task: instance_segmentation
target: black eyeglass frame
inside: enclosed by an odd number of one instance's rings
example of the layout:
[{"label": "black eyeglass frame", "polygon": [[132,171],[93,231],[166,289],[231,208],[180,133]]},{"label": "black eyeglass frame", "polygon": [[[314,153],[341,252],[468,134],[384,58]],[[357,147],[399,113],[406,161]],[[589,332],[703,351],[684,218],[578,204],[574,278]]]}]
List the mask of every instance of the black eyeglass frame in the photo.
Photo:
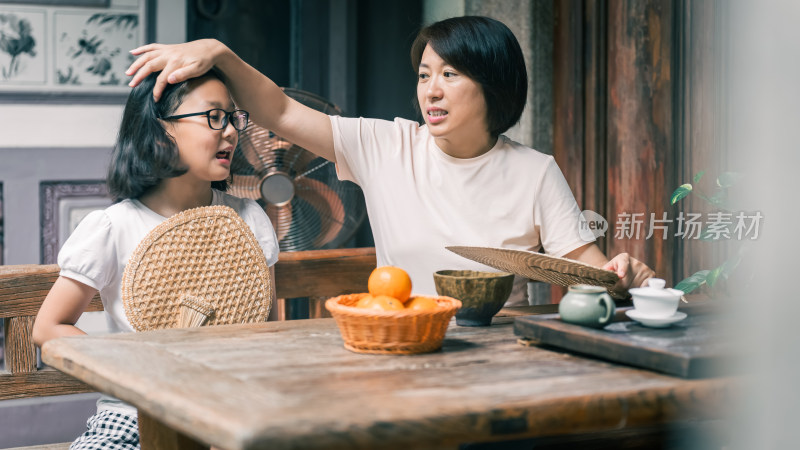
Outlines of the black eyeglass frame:
[{"label": "black eyeglass frame", "polygon": [[[215,108],[202,112],[200,112],[176,115],[166,117],[162,117],[162,120],[174,120],[189,117],[205,115],[207,117],[208,125],[212,130],[224,130],[227,126],[229,124],[233,125],[236,130],[240,131],[244,131],[249,124],[249,112],[238,109],[228,112],[221,108]],[[210,113],[214,111],[221,111],[224,115],[223,124],[221,128],[216,128],[212,125]],[[234,120],[232,120],[235,113],[244,113],[245,119],[245,126],[240,130],[236,125]]]}]

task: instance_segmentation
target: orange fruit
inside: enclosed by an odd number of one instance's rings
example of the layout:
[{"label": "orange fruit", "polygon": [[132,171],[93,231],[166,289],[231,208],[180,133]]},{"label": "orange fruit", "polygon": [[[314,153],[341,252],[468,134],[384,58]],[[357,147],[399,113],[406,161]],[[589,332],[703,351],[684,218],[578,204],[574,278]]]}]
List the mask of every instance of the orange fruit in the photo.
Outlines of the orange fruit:
[{"label": "orange fruit", "polygon": [[403,303],[395,298],[384,295],[376,295],[363,307],[369,309],[373,309],[385,311],[390,311],[403,310],[404,308]]},{"label": "orange fruit", "polygon": [[374,298],[371,294],[367,294],[358,301],[355,306],[359,308],[364,308],[368,307],[371,302],[372,302]]},{"label": "orange fruit", "polygon": [[437,309],[439,306],[435,299],[430,297],[418,296],[412,298],[404,304],[406,309],[422,311],[429,310]]},{"label": "orange fruit", "polygon": [[407,272],[400,268],[392,266],[382,266],[373,270],[368,280],[368,290],[373,296],[382,295],[393,297],[403,303],[407,301],[411,295],[412,283],[410,278]]}]

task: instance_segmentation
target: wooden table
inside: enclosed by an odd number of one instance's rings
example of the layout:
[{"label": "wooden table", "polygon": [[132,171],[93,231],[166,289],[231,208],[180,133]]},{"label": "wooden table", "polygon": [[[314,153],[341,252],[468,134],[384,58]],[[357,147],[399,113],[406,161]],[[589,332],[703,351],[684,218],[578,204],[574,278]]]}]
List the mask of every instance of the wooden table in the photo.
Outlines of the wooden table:
[{"label": "wooden table", "polygon": [[497,318],[491,327],[450,327],[441,352],[410,356],[383,356],[356,354],[345,350],[334,320],[322,319],[171,330],[117,335],[62,338],[46,343],[42,355],[45,362],[101,390],[139,407],[142,448],[190,448],[193,440],[231,450],[258,448],[427,448],[453,446],[460,443],[624,429],[684,420],[720,417],[735,383],[727,378],[686,380],[560,352],[520,345],[512,330],[513,318]]}]

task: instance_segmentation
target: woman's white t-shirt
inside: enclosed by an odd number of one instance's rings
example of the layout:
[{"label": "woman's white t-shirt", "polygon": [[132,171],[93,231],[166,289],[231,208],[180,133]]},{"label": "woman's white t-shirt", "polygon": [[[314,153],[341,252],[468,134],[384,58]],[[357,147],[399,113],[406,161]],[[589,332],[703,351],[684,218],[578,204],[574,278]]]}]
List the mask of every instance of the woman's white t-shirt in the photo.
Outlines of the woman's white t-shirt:
[{"label": "woman's white t-shirt", "polygon": [[[129,258],[141,240],[158,225],[167,219],[153,211],[137,200],[126,199],[103,210],[93,211],[82,220],[61,248],[58,258],[61,276],[75,280],[98,290],[105,310],[109,331],[113,333],[134,331],[124,312],[121,289],[122,276]],[[262,208],[254,200],[238,198],[213,189],[212,205],[223,205],[233,208],[248,225],[255,235],[270,267],[278,261],[279,248],[276,235],[269,219]],[[98,411],[112,410],[131,415],[137,414],[134,408],[111,397],[103,396],[98,402]]]},{"label": "woman's white t-shirt", "polygon": [[[378,265],[395,265],[410,273],[415,294],[436,295],[432,273],[444,269],[496,270],[448,251],[445,247],[454,245],[497,247],[538,251],[543,248],[549,255],[562,256],[588,243],[579,233],[579,208],[554,158],[500,136],[492,150],[475,158],[461,159],[447,155],[435,143],[426,126],[421,126],[416,122],[398,118],[393,121],[331,116],[337,171],[340,179],[353,181],[362,187],[375,241]],[[525,279],[517,279],[508,306],[525,304]]]}]

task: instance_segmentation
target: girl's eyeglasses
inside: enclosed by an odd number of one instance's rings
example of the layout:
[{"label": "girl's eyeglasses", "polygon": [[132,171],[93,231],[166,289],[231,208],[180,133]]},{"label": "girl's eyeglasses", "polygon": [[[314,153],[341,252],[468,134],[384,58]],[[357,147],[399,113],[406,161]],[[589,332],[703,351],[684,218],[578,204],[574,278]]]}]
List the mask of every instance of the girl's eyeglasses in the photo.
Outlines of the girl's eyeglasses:
[{"label": "girl's eyeglasses", "polygon": [[249,121],[249,112],[242,110],[236,110],[229,112],[219,108],[201,112],[177,115],[162,118],[162,120],[172,120],[195,116],[206,115],[209,127],[215,130],[220,130],[225,129],[230,122],[236,130],[243,131],[247,128]]}]

